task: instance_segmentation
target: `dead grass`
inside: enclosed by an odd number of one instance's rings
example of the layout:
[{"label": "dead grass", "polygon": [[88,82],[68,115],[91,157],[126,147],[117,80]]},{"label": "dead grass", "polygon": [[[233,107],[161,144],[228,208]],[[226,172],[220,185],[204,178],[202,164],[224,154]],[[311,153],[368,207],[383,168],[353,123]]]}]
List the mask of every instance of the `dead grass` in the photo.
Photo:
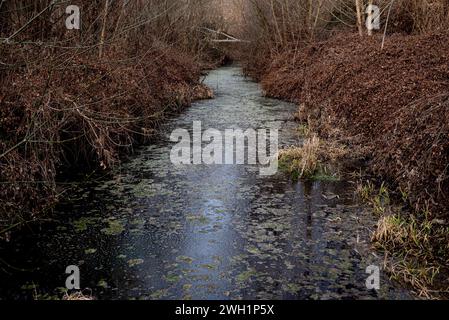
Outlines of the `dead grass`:
[{"label": "dead grass", "polygon": [[281,169],[288,172],[296,179],[327,180],[339,180],[340,173],[338,168],[337,163],[345,158],[347,154],[347,148],[335,141],[322,140],[317,135],[313,133],[308,124],[302,123],[298,125],[298,134],[304,138],[303,142],[301,146],[293,146],[279,151],[279,162]]},{"label": "dead grass", "polygon": [[90,295],[86,295],[81,292],[77,292],[69,294],[67,293],[65,294],[62,300],[73,301],[89,301],[96,300],[89,294]]},{"label": "dead grass", "polygon": [[317,136],[313,136],[306,139],[301,147],[293,147],[285,149],[280,151],[279,155],[279,159],[281,166],[285,166],[290,173],[294,173],[300,178],[310,178],[317,172],[319,165],[318,153],[319,151],[320,140]]},{"label": "dead grass", "polygon": [[420,297],[434,299],[448,297],[449,291],[448,269],[449,255],[449,228],[444,220],[434,219],[427,210],[419,214],[411,215],[405,209],[408,205],[408,197],[404,194],[393,200],[385,183],[378,187],[370,181],[358,184],[356,192],[361,199],[370,206],[374,213],[379,219],[377,226],[373,233],[372,238],[374,247],[384,253],[384,267],[392,279],[409,284]]},{"label": "dead grass", "polygon": [[[379,220],[377,229],[373,235],[372,239],[376,248],[383,250],[385,253],[385,267],[393,278],[399,281],[404,281],[409,284],[414,288],[418,295],[427,298],[436,298],[447,297],[449,293],[449,282],[447,278],[448,271],[447,264],[449,261],[447,255],[449,236],[448,237],[449,228],[439,224],[434,220],[428,220],[424,218],[421,222],[413,216],[405,216],[404,213],[394,213],[390,215],[384,216]],[[439,241],[446,241],[439,244],[434,241],[437,236]]]}]

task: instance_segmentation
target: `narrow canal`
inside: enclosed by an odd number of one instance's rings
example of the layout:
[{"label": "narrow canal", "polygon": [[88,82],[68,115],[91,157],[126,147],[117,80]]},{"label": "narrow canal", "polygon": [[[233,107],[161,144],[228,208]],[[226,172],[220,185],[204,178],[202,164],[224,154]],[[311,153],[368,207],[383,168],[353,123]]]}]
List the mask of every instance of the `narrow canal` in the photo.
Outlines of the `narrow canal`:
[{"label": "narrow canal", "polygon": [[296,105],[263,97],[259,85],[243,77],[240,67],[230,66],[211,71],[204,82],[215,91],[215,99],[197,102],[166,124],[157,142],[142,148],[109,176],[81,183],[67,194],[50,222],[26,231],[25,235],[0,249],[0,298],[41,299],[61,297],[66,277],[65,270],[68,265],[80,266],[81,288],[99,299],[381,299],[399,299],[409,297],[408,293],[390,282],[385,274],[381,274],[381,287],[378,292],[366,288],[366,268],[370,265],[380,265],[380,260],[369,249],[369,230],[375,223],[375,218],[354,203],[351,185],[344,181],[294,182],[282,171],[270,177],[260,175],[258,165],[192,165],[174,166],[170,160],[170,151],[174,144],[170,139],[170,133],[175,129],[183,128],[191,131],[193,121],[201,121],[203,129],[252,128],[266,128],[269,123],[276,123],[280,126],[279,143],[281,147],[300,143],[301,139],[292,118]]}]

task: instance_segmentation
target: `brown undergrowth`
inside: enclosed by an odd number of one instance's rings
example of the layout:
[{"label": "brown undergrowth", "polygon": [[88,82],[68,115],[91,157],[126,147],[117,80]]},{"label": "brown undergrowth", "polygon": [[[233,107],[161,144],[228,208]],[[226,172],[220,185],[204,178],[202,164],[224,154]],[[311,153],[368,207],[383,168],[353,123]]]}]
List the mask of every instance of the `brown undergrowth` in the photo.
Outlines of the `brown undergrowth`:
[{"label": "brown undergrowth", "polygon": [[136,144],[146,141],[169,115],[175,113],[195,99],[210,98],[213,93],[201,83],[202,70],[220,62],[221,51],[212,46],[202,31],[203,26],[214,27],[214,12],[198,2],[187,4],[169,0],[162,4],[155,1],[102,1],[80,0],[73,4],[81,6],[82,22],[80,30],[70,30],[65,27],[65,4],[60,1],[28,1],[26,6],[14,0],[0,4],[0,238],[8,238],[10,231],[29,222],[45,218],[43,212],[49,210],[57,200],[61,190],[54,182],[61,170],[108,169],[117,163],[121,154],[131,151]]},{"label": "brown undergrowth", "polygon": [[436,292],[444,294],[448,287],[447,272],[449,253],[449,137],[449,34],[418,35],[414,36],[394,35],[386,38],[385,48],[381,50],[381,36],[366,37],[362,38],[355,34],[340,32],[327,40],[314,43],[297,50],[285,50],[264,61],[247,61],[246,70],[260,80],[267,95],[301,103],[297,118],[309,124],[310,130],[322,139],[338,140],[350,148],[350,156],[355,163],[363,164],[374,181],[385,181],[391,198],[404,199],[400,212],[381,212],[379,227],[373,238],[376,245],[384,250],[394,263],[390,264],[392,272],[416,286],[420,294],[429,296]]},{"label": "brown undergrowth", "polygon": [[433,215],[444,218],[448,215],[449,187],[448,171],[449,155],[449,95],[447,88],[449,81],[449,60],[448,35],[412,36],[396,36],[389,39],[385,49],[381,52],[378,38],[363,40],[356,35],[345,35],[304,48],[294,56],[289,52],[276,57],[273,62],[263,75],[262,85],[268,95],[304,103],[305,117],[310,120],[315,131],[324,136],[338,136],[354,146],[362,147],[365,157],[374,173],[389,180],[410,195],[410,202],[416,210],[430,208]]},{"label": "brown undergrowth", "polygon": [[[123,63],[117,60],[117,53],[113,53],[115,63],[102,63],[89,56],[74,56],[58,68],[52,69],[43,62],[9,76],[0,96],[0,182],[0,214],[2,226],[14,226],[36,218],[39,213],[57,199],[57,189],[54,181],[60,167],[70,165],[109,168],[117,162],[120,153],[130,151],[135,143],[142,142],[154,131],[167,115],[190,103],[194,99],[211,97],[211,91],[200,83],[201,66],[187,56],[166,47],[155,48],[133,61]],[[53,51],[48,58],[55,57]]]}]

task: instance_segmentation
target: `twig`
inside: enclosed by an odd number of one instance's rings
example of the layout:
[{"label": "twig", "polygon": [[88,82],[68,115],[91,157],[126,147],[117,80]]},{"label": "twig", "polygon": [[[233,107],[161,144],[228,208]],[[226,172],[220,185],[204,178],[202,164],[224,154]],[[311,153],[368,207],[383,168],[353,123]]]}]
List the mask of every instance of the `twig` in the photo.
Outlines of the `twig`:
[{"label": "twig", "polygon": [[383,50],[385,42],[385,41],[387,30],[389,19],[391,12],[392,7],[395,1],[396,0],[392,0],[390,4],[386,21],[383,37],[382,41],[381,50]]},{"label": "twig", "polygon": [[[6,42],[4,43],[9,43],[11,39],[28,27],[32,22],[43,14],[50,8],[55,5],[58,4],[58,0],[53,0],[50,4],[35,16],[31,19],[24,25],[15,32],[10,36],[2,41]],[[62,3],[67,2],[67,0],[59,2]]]}]

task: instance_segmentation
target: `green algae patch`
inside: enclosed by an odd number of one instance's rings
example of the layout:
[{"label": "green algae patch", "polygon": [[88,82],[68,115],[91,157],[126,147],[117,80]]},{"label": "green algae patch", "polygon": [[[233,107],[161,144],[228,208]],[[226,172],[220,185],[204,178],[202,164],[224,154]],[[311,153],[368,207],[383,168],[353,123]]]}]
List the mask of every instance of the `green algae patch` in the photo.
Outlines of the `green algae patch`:
[{"label": "green algae patch", "polygon": [[125,229],[123,223],[119,220],[108,220],[108,227],[102,229],[101,232],[107,235],[116,236],[122,234]]},{"label": "green algae patch", "polygon": [[178,256],[176,259],[176,261],[189,264],[192,264],[194,260],[193,258],[186,256]]},{"label": "green algae patch", "polygon": [[96,223],[97,218],[89,217],[84,217],[72,222],[72,224],[76,232],[85,232],[91,226],[95,225]]},{"label": "green algae patch", "polygon": [[107,281],[103,279],[101,280],[97,283],[97,287],[104,288],[102,289],[107,289],[109,287]]},{"label": "green algae patch", "polygon": [[212,264],[201,264],[200,267],[204,269],[213,270],[217,269],[217,266]]},{"label": "green algae patch", "polygon": [[207,217],[203,215],[199,214],[189,214],[191,215],[187,215],[186,218],[189,222],[191,222],[195,224],[205,225],[209,223],[210,221],[211,220]]},{"label": "green algae patch", "polygon": [[160,290],[154,291],[150,296],[151,299],[156,300],[157,300],[162,298],[168,294],[168,290],[166,289],[162,289]]},{"label": "green algae patch", "polygon": [[245,282],[249,280],[252,277],[257,275],[257,273],[254,269],[250,269],[248,270],[243,272],[238,275],[237,274],[236,280],[239,282]]},{"label": "green algae patch", "polygon": [[174,274],[169,274],[165,276],[164,277],[167,282],[174,283],[179,282],[181,280],[181,276]]}]

